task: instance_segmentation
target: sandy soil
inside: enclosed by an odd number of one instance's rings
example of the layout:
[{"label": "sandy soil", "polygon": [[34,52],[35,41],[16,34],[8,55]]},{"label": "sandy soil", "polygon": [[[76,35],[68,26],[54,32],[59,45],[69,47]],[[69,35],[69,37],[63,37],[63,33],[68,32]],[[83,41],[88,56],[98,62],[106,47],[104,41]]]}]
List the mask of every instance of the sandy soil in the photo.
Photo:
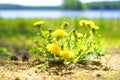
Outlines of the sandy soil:
[{"label": "sandy soil", "polygon": [[48,69],[48,71],[44,72],[41,71],[41,67],[39,65],[35,65],[37,64],[31,60],[29,62],[15,61],[10,61],[1,59],[0,64],[0,80],[120,80],[120,52],[118,51],[114,52],[111,53],[118,53],[116,54],[111,54],[110,56],[102,58],[101,60],[104,66],[100,67],[101,66],[89,65],[85,66],[81,65],[73,65],[73,64],[69,66],[72,69],[68,69],[64,68],[60,70],[58,70],[56,65]]}]

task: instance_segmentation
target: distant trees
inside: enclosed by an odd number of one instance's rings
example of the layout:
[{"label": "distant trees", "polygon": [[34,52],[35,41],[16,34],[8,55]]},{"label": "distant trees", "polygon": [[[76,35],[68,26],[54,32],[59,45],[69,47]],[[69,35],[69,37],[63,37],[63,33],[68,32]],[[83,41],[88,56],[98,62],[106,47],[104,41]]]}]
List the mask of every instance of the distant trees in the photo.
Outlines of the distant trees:
[{"label": "distant trees", "polygon": [[88,9],[86,8],[91,9],[116,9],[120,10],[120,1],[111,1],[97,2],[85,3],[81,3],[80,0],[63,0],[63,2],[61,6],[62,6],[62,9],[67,10],[79,10]]},{"label": "distant trees", "polygon": [[58,9],[61,10],[59,9],[66,10],[82,10],[87,9],[87,8],[91,10],[92,9],[96,9],[97,10],[101,9],[110,10],[108,9],[112,10],[110,9],[119,10],[120,10],[120,1],[111,1],[97,2],[85,3],[81,3],[80,0],[63,0],[63,2],[61,6],[34,6],[36,7],[32,6],[23,6],[19,5],[7,4],[0,4],[0,10],[3,9],[47,9],[54,10]]},{"label": "distant trees", "polygon": [[107,2],[109,1],[106,1],[102,2],[96,2],[86,3],[85,5],[90,9],[108,9],[106,10],[111,9],[115,9],[120,10],[120,1],[115,1]]},{"label": "distant trees", "polygon": [[62,9],[67,10],[80,10],[85,9],[85,5],[83,4],[78,0],[63,0],[62,7]]},{"label": "distant trees", "polygon": [[23,6],[10,4],[0,4],[0,9],[18,9],[23,8]]},{"label": "distant trees", "polygon": [[20,10],[21,9],[32,9],[30,10],[41,9],[41,10],[48,9],[53,10],[60,9],[60,6],[49,6],[51,7],[47,6],[24,6],[20,5],[8,4],[0,4],[0,10],[5,9],[16,9]]}]

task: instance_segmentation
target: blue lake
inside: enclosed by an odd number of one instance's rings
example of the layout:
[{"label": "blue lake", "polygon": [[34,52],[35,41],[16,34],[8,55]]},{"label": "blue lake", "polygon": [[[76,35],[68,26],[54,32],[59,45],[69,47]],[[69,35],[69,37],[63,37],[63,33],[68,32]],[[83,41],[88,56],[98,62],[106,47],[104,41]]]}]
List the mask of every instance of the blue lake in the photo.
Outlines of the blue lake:
[{"label": "blue lake", "polygon": [[73,18],[75,17],[82,18],[80,17],[85,18],[96,18],[94,19],[98,18],[113,19],[120,19],[120,10],[101,10],[103,11],[99,10],[92,10],[78,11],[72,11],[58,10],[0,10],[0,17],[5,18],[60,18],[64,17],[69,18]]}]

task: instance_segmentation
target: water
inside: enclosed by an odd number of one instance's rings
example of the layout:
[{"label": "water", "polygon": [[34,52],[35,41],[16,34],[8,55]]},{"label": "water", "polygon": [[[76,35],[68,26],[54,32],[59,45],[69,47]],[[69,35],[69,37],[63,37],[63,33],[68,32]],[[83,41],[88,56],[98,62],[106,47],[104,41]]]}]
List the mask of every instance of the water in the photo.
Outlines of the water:
[{"label": "water", "polygon": [[98,18],[113,19],[120,19],[120,10],[107,10],[103,11],[97,10],[93,10],[79,11],[70,11],[56,10],[0,10],[0,17],[7,18],[57,18],[68,17],[66,18],[70,17],[69,18],[77,17],[81,18],[79,17],[90,18]]}]

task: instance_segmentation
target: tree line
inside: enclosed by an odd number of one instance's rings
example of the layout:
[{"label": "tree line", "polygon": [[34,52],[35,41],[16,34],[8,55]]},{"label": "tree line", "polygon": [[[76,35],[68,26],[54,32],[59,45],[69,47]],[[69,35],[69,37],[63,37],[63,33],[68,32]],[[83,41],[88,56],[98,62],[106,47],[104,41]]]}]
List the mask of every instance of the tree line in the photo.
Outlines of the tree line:
[{"label": "tree line", "polygon": [[96,2],[86,3],[85,5],[90,9],[116,9],[120,10],[120,1],[113,1],[109,2],[108,1],[104,2]]},{"label": "tree line", "polygon": [[70,10],[79,10],[94,9],[115,9],[120,10],[120,1],[109,1],[111,2],[108,1],[104,2],[106,1],[102,2],[96,2],[86,3],[82,3],[78,0],[63,0],[63,4],[62,2],[61,6],[50,6],[52,7],[46,6],[41,6],[43,7],[39,6],[38,7],[28,6],[23,6],[19,5],[7,4],[0,4],[0,9],[55,9]]}]

